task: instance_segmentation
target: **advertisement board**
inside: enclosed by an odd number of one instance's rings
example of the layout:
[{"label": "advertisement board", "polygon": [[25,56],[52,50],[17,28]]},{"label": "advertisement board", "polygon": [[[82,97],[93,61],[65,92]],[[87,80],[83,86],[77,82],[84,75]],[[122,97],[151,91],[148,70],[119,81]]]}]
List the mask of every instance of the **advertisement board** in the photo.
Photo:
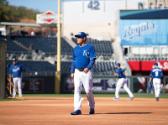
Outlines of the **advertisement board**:
[{"label": "advertisement board", "polygon": [[120,33],[121,43],[124,47],[124,45],[135,46],[140,46],[161,45],[168,45],[168,19],[153,19],[155,20],[147,19],[138,20],[132,19],[130,19],[125,20],[120,20]]},{"label": "advertisement board", "polygon": [[51,11],[47,11],[41,14],[37,14],[36,17],[36,23],[39,24],[50,24],[55,23],[55,25],[57,21],[57,17],[55,13]]},{"label": "advertisement board", "polygon": [[[128,61],[128,63],[132,71],[150,71],[152,69],[153,65],[156,61],[153,60],[149,61],[139,61],[135,60],[135,62],[133,59],[132,61]],[[159,62],[159,67],[163,69],[164,71],[168,71],[168,61],[166,60],[159,60],[158,64]]]}]

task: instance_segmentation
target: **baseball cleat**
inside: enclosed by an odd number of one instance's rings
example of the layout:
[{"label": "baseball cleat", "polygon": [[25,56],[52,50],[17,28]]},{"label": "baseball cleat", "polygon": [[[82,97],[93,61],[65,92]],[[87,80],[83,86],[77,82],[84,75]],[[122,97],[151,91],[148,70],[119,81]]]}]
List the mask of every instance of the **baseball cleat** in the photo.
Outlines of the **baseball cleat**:
[{"label": "baseball cleat", "polygon": [[90,114],[95,114],[95,110],[94,109],[90,109],[89,114],[92,115]]},{"label": "baseball cleat", "polygon": [[134,97],[131,97],[129,98],[131,102],[132,101],[134,100]]},{"label": "baseball cleat", "polygon": [[159,97],[156,97],[156,101],[159,101]]},{"label": "baseball cleat", "polygon": [[113,100],[115,101],[119,101],[119,98],[114,97]]},{"label": "baseball cleat", "polygon": [[81,110],[77,110],[73,112],[71,112],[71,115],[81,115],[81,113],[82,115]]},{"label": "baseball cleat", "polygon": [[20,97],[15,98],[19,100],[24,100],[24,97],[20,96]]},{"label": "baseball cleat", "polygon": [[18,99],[15,97],[11,97],[11,99]]}]

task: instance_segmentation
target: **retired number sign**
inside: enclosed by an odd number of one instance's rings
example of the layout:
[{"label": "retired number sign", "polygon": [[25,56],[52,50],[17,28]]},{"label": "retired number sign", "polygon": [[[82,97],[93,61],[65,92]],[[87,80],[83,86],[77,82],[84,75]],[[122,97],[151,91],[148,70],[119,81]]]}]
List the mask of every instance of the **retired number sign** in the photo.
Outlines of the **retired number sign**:
[{"label": "retired number sign", "polygon": [[88,8],[94,10],[99,10],[100,8],[100,4],[99,0],[90,0],[88,4]]}]

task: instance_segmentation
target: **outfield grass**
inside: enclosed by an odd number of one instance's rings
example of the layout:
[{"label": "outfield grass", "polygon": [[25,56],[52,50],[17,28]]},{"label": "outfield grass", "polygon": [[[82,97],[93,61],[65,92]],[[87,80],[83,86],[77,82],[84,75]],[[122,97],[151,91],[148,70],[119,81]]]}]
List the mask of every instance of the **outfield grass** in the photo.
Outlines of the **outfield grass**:
[{"label": "outfield grass", "polygon": [[0,99],[0,101],[17,101],[17,99],[12,99],[6,98],[4,99]]},{"label": "outfield grass", "polygon": [[[43,96],[48,97],[46,96],[51,97],[73,97],[73,94],[24,94],[25,98],[27,96],[38,96],[36,97],[41,96]],[[153,94],[139,93],[134,93],[134,96],[137,98],[152,98],[155,96]],[[95,97],[114,97],[114,94],[94,94]],[[168,93],[166,94],[161,94],[161,98],[168,98]],[[126,94],[120,94],[121,97],[128,97],[128,95]],[[82,96],[85,96],[85,94],[82,94]]]},{"label": "outfield grass", "polygon": [[[27,97],[73,97],[73,94],[25,94],[22,96]],[[135,98],[154,98],[154,95],[153,94],[139,93],[134,93]],[[95,97],[106,97],[113,98],[114,96],[114,94],[94,94]],[[0,101],[18,101],[18,99],[0,99]],[[168,93],[164,93],[166,94],[161,94],[161,98],[168,98]],[[128,97],[128,95],[126,94],[122,94],[121,92],[120,97]],[[82,96],[85,96],[85,94],[82,94]]]}]

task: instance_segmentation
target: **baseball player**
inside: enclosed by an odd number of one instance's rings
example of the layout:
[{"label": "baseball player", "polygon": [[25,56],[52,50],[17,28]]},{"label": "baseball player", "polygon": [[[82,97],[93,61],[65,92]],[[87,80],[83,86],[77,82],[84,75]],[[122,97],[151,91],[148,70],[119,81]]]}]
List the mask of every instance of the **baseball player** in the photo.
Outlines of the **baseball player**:
[{"label": "baseball player", "polygon": [[92,89],[93,85],[92,80],[92,74],[91,70],[94,64],[96,59],[96,55],[94,47],[91,45],[86,43],[87,41],[87,34],[84,32],[80,32],[75,36],[77,39],[77,43],[78,45],[74,48],[73,53],[73,59],[71,67],[71,77],[74,77],[74,111],[70,114],[73,115],[81,115],[81,102],[82,104],[81,92],[82,84],[86,93],[87,99],[88,100],[90,109],[89,114],[94,114],[95,112],[95,103],[93,94]]},{"label": "baseball player", "polygon": [[161,86],[161,80],[163,77],[163,71],[159,68],[158,63],[155,63],[152,70],[151,69],[150,75],[151,79],[150,77],[150,81],[154,82],[153,83],[154,90],[156,101],[159,101]]},{"label": "baseball player", "polygon": [[16,57],[15,59],[14,57],[13,62],[9,68],[9,73],[13,80],[13,84],[14,84],[13,88],[13,92],[12,97],[15,98],[16,96],[16,88],[18,88],[18,93],[19,97],[22,97],[22,91],[21,87],[22,81],[22,73],[24,68],[22,67],[24,66],[18,63]]},{"label": "baseball player", "polygon": [[128,87],[128,80],[125,75],[125,73],[124,75],[125,69],[123,69],[120,67],[120,63],[117,63],[115,69],[116,67],[115,72],[118,76],[119,79],[118,80],[116,84],[115,95],[114,101],[115,100],[119,100],[119,92],[121,87],[123,86],[123,87],[128,94],[131,101],[132,100],[134,99],[134,95],[133,94]]}]

